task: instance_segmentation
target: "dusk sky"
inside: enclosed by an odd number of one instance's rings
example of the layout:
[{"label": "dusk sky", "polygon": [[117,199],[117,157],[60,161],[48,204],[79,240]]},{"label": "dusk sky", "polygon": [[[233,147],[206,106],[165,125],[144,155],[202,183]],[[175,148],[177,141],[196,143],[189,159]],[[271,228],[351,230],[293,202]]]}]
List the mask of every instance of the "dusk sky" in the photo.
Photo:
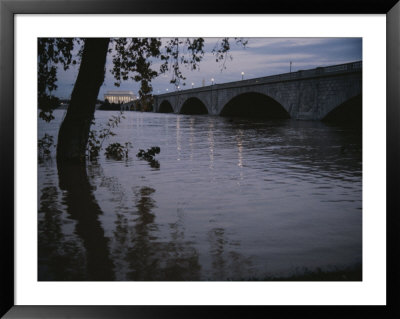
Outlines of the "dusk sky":
[{"label": "dusk sky", "polygon": [[[245,49],[232,44],[230,53],[233,59],[226,62],[226,69],[221,71],[221,64],[215,62],[215,58],[210,52],[217,42],[219,38],[205,38],[205,55],[200,65],[200,70],[191,71],[182,66],[181,70],[186,78],[186,86],[180,86],[184,89],[191,88],[192,81],[195,87],[201,87],[204,78],[205,85],[210,85],[213,77],[215,84],[241,80],[241,73],[244,72],[244,79],[248,79],[289,72],[290,61],[292,61],[292,72],[313,68],[362,60],[362,38],[244,38],[249,41]],[[130,80],[123,82],[120,87],[115,87],[113,77],[109,70],[113,61],[109,53],[107,60],[106,78],[100,90],[98,99],[103,100],[103,95],[108,91],[128,90],[137,95],[140,84]],[[77,75],[78,65],[64,71],[59,67],[58,80],[58,89],[54,94],[61,98],[69,98]],[[167,88],[171,91],[175,90],[174,85],[169,83],[172,73],[168,73],[153,80],[153,94],[166,93]],[[154,69],[158,70],[159,62],[154,62]]]}]

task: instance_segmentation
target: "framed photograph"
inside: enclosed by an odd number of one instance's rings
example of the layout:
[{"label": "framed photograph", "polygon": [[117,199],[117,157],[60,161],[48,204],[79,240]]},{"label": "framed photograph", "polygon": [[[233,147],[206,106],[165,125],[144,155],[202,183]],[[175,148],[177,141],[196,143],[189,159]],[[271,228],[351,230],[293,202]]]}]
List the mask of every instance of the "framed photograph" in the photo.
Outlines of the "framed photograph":
[{"label": "framed photograph", "polygon": [[263,316],[351,316],[375,313],[377,317],[390,318],[400,315],[397,303],[398,263],[396,259],[398,174],[400,5],[397,1],[329,1],[318,4],[310,1],[241,6],[205,3],[198,7],[181,1],[162,3],[155,1],[1,1],[1,60],[0,105],[2,206],[1,315],[5,318],[75,317],[128,318],[230,316],[239,311],[246,316],[261,312]]}]

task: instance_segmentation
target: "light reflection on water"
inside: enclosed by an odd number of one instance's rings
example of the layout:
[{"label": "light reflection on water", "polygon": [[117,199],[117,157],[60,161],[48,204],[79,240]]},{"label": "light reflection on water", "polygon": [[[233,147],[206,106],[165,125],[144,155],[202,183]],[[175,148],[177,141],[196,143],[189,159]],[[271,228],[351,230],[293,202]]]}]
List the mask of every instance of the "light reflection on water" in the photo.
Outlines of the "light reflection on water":
[{"label": "light reflection on water", "polygon": [[[288,275],[302,269],[328,269],[352,266],[361,263],[362,256],[361,225],[362,221],[361,184],[361,132],[350,128],[330,126],[319,122],[305,122],[285,120],[266,121],[232,119],[219,117],[125,112],[126,118],[114,132],[118,134],[108,141],[131,142],[133,146],[128,161],[117,161],[101,156],[98,163],[88,163],[86,172],[64,169],[59,173],[54,159],[39,163],[39,280],[238,280],[261,279],[274,275]],[[158,165],[152,165],[135,157],[137,150],[160,145],[161,153],[157,155]],[[50,123],[39,122],[39,139],[46,132],[56,137],[63,111],[55,111],[56,119]],[[104,123],[115,112],[96,111],[96,123]]]}]

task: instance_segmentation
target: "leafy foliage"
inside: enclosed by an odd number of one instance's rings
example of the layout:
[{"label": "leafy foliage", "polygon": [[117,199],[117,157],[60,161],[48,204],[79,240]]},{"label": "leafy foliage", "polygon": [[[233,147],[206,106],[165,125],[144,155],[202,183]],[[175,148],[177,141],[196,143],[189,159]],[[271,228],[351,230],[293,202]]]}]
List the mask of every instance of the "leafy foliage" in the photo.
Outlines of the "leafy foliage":
[{"label": "leafy foliage", "polygon": [[146,151],[142,150],[144,149],[139,149],[139,151],[136,156],[147,161],[153,169],[154,168],[159,169],[160,167],[160,165],[158,161],[154,159],[154,157],[155,155],[160,153],[160,147],[156,146],[154,147],[152,147]]},{"label": "leafy foliage", "polygon": [[51,147],[55,147],[54,142],[53,136],[49,135],[50,134],[45,133],[44,137],[38,140],[38,158],[42,160],[43,159],[50,157],[51,153]]},{"label": "leafy foliage", "polygon": [[114,45],[114,50],[109,49],[109,53],[114,52],[113,57],[113,68],[111,72],[114,76],[116,80],[115,85],[119,87],[121,81],[131,79],[142,84],[138,95],[142,97],[148,95],[151,91],[150,81],[158,75],[157,71],[153,70],[151,67],[152,62],[151,62],[150,58],[158,57],[160,53],[161,40],[156,38],[117,38],[112,40],[112,45]]},{"label": "leafy foliage", "polygon": [[144,149],[139,149],[139,152],[137,153],[137,157],[142,158],[146,160],[153,160],[155,155],[160,153],[160,147],[152,147],[149,149],[147,149],[147,151],[142,150]]},{"label": "leafy foliage", "polygon": [[[117,38],[112,41],[115,46],[115,50],[109,49],[109,53],[114,52],[113,59],[113,68],[111,72],[114,76],[116,80],[115,85],[119,86],[123,80],[131,79],[137,82],[141,82],[141,87],[139,91],[140,98],[147,97],[152,91],[151,80],[160,75],[170,71],[173,73],[170,82],[178,87],[182,79],[184,85],[186,79],[181,71],[180,66],[182,65],[191,70],[199,69],[200,65],[205,53],[204,48],[204,38],[185,38],[187,39],[173,38],[162,42],[160,38]],[[216,57],[216,62],[223,61],[222,69],[224,69],[227,58],[233,59],[228,53],[230,48],[230,38],[224,38],[216,44],[212,52]],[[162,63],[158,70],[152,69],[152,62],[159,58]],[[248,43],[241,38],[235,38],[235,44],[245,47]]]},{"label": "leafy foliage", "polygon": [[87,151],[89,159],[93,160],[97,158],[101,149],[102,149],[103,142],[111,136],[116,136],[112,129],[118,126],[122,119],[125,119],[125,117],[121,111],[117,116],[113,115],[111,117],[106,124],[106,127],[102,128],[98,131],[92,129],[89,133],[89,137],[87,147]]},{"label": "leafy foliage", "polygon": [[80,44],[80,40],[72,38],[38,38],[38,106],[40,110],[39,117],[48,122],[55,118],[54,117],[51,112],[60,105],[60,100],[51,94],[57,89],[57,69],[60,64],[64,70],[68,69],[71,63],[76,64],[77,60],[73,58],[72,52],[74,48],[74,44]]},{"label": "leafy foliage", "polygon": [[126,142],[124,146],[119,143],[113,143],[108,146],[105,150],[105,154],[108,158],[112,158],[118,160],[122,160],[123,158],[127,159],[128,158],[129,148],[131,147],[131,143],[130,142]]},{"label": "leafy foliage", "polygon": [[[39,116],[48,122],[55,118],[51,113],[59,104],[59,100],[52,94],[57,88],[57,71],[61,65],[65,71],[73,64],[80,60],[78,80],[75,84],[73,92],[78,92],[71,97],[71,102],[62,126],[69,129],[61,129],[59,133],[58,157],[64,160],[81,159],[88,155],[91,160],[97,157],[106,138],[113,135],[111,129],[114,125],[118,125],[120,119],[114,118],[108,123],[107,127],[98,131],[91,131],[88,123],[93,124],[94,102],[98,95],[100,86],[104,81],[104,74],[107,52],[112,55],[113,66],[111,72],[116,80],[115,85],[119,86],[121,82],[131,79],[141,84],[139,92],[141,107],[145,110],[149,110],[152,103],[152,88],[151,81],[159,75],[171,71],[172,75],[170,82],[178,87],[181,80],[186,80],[180,69],[181,65],[194,70],[199,68],[200,63],[204,56],[204,38],[188,39],[175,38],[162,40],[160,38],[92,38],[88,39],[70,38],[38,38],[38,106],[40,110]],[[217,43],[213,51],[217,62],[223,61],[223,69],[230,46],[229,37]],[[71,128],[76,124],[82,127],[82,136],[73,141],[67,141],[71,136]],[[246,42],[240,39],[235,39],[236,43],[245,46]],[[153,62],[161,60],[161,64],[158,68],[154,68]],[[78,143],[78,152],[72,151]],[[79,51],[73,49],[78,46]],[[83,98],[85,102],[79,100]]]},{"label": "leafy foliage", "polygon": [[[212,51],[212,52],[216,58],[216,62],[221,62],[222,60],[222,65],[221,70],[226,69],[226,62],[228,58],[231,60],[233,59],[232,55],[230,54],[229,53],[231,47],[230,43],[229,38],[224,38],[217,42],[217,43]],[[243,39],[244,38],[235,38],[235,41],[236,45],[240,45],[241,46],[246,47],[248,41]]]},{"label": "leafy foliage", "polygon": [[[115,79],[115,86],[120,86],[121,82],[130,79],[140,83],[139,97],[144,108],[148,109],[152,101],[152,88],[151,81],[158,76],[170,71],[172,73],[170,83],[179,86],[182,80],[185,86],[185,78],[180,68],[181,64],[191,70],[198,70],[205,53],[204,48],[205,42],[203,38],[173,38],[162,41],[161,38],[112,38],[107,52],[112,54],[113,65],[111,72]],[[53,119],[52,111],[59,106],[59,100],[51,94],[57,89],[57,70],[60,65],[65,71],[72,65],[79,63],[81,57],[85,39],[75,38],[38,38],[38,104],[40,111],[39,116],[48,122]],[[226,68],[225,62],[233,57],[227,53],[231,48],[231,38],[223,38],[217,42],[212,52],[216,58],[216,62],[222,62],[221,70]],[[241,38],[235,38],[234,43],[245,48],[248,43]],[[155,61],[162,61],[158,69],[152,66]],[[74,56],[73,52],[75,47],[79,49]]]}]

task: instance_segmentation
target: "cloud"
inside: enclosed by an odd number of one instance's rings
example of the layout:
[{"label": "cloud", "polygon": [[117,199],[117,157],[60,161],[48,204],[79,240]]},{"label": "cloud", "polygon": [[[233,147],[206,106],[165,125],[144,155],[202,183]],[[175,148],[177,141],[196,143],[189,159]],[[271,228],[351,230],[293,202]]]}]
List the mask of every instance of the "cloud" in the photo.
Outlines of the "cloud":
[{"label": "cloud", "polygon": [[327,38],[248,38],[248,48],[262,48],[267,46],[271,46],[288,47],[286,48],[293,47],[304,46],[323,43],[327,41]]},{"label": "cloud", "polygon": [[[215,62],[215,56],[210,52],[218,42],[219,38],[205,38],[205,55],[199,70],[191,71],[182,66],[181,70],[187,78],[185,86],[190,88],[193,81],[196,87],[200,86],[204,79],[206,85],[211,84],[211,77],[218,83],[236,81],[241,79],[241,72],[245,73],[244,78],[253,78],[289,72],[290,61],[292,61],[292,71],[344,63],[353,61],[362,60],[362,38],[248,38],[248,44],[246,49],[237,46],[232,43],[230,53],[233,58],[226,61],[226,68],[221,71],[221,64]],[[110,72],[112,65],[112,56],[108,55],[106,65],[106,75],[104,83],[100,90],[99,98],[102,99],[104,93],[109,90],[130,90],[137,92],[140,85],[131,80],[122,83],[118,89],[114,85],[114,80]],[[59,74],[59,91],[66,97],[72,90],[78,69],[73,67],[70,71]],[[165,76],[161,76],[152,81],[154,93],[163,92],[167,89],[174,89],[173,85],[169,84],[172,75],[168,74]],[[161,62],[154,60],[153,69],[158,70]]]}]

